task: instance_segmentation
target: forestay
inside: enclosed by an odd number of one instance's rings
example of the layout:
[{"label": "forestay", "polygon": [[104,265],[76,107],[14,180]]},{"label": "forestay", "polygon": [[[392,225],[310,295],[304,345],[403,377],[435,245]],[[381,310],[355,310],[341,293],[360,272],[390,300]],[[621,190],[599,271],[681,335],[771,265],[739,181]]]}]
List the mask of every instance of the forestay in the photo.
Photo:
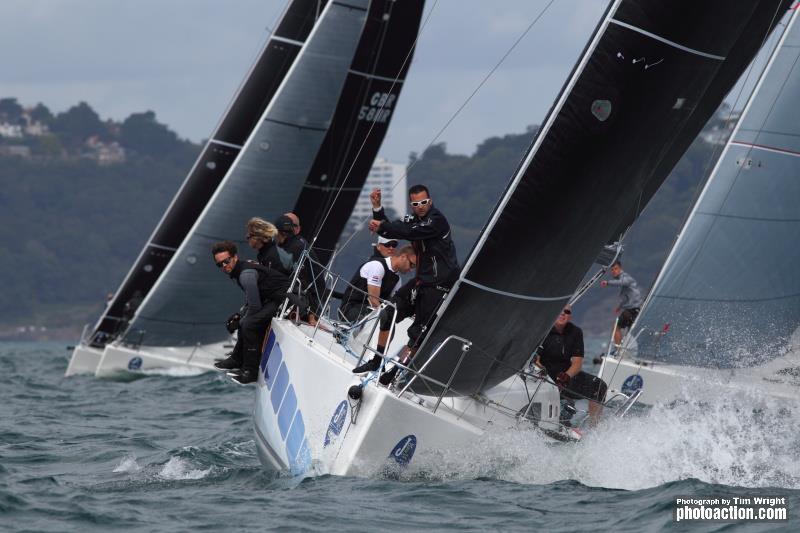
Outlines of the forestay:
[{"label": "forestay", "polygon": [[[800,277],[796,274],[800,259],[800,108],[797,101],[800,94],[800,25],[796,9],[711,177],[685,225],[638,319],[636,328],[643,330],[639,337],[639,357],[673,363],[726,368],[758,365],[778,356],[800,324]],[[650,335],[662,329],[664,324],[669,324],[669,332],[663,336]]]},{"label": "forestay", "polygon": [[[604,245],[631,224],[741,74],[772,27],[788,7],[790,0],[765,0],[752,2],[617,0],[609,8],[480,237],[415,362],[418,367],[449,334],[467,338],[474,343],[453,381],[451,394],[467,394],[495,385],[519,370],[551,326],[562,305],[566,303]],[[425,373],[442,382],[447,382],[461,351],[444,349],[431,363]],[[430,382],[417,387],[428,394]]]}]

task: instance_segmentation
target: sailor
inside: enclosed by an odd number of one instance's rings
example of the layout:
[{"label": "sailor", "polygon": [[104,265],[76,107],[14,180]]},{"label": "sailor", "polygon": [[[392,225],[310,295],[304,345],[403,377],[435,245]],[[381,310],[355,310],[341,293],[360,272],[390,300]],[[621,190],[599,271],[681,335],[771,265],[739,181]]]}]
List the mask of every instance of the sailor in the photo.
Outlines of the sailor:
[{"label": "sailor", "polygon": [[[589,413],[591,424],[596,424],[600,414],[607,389],[607,384],[597,377],[582,371],[582,365],[584,357],[584,347],[582,330],[577,326],[571,323],[572,311],[570,306],[565,306],[548,334],[535,352],[534,364],[545,371],[561,390],[561,396],[570,400],[579,399],[589,399]],[[570,416],[562,418],[568,426]]]},{"label": "sailor", "polygon": [[395,254],[395,251],[399,244],[399,241],[395,239],[390,239],[379,236],[377,242],[372,244],[374,248],[372,258],[383,258],[390,257]]},{"label": "sailor", "polygon": [[614,309],[614,313],[618,316],[617,326],[614,332],[614,342],[615,346],[619,346],[623,338],[622,329],[628,330],[633,324],[640,310],[642,303],[642,296],[635,279],[629,274],[624,272],[620,261],[615,261],[612,265],[610,270],[613,280],[602,280],[599,285],[603,288],[610,286],[616,286],[620,287],[620,304]]},{"label": "sailor", "polygon": [[212,253],[216,266],[233,279],[245,293],[245,306],[238,324],[238,334],[241,341],[241,349],[232,353],[229,357],[216,363],[215,367],[224,370],[240,370],[232,376],[241,385],[257,381],[259,354],[265,332],[272,318],[285,298],[289,283],[289,277],[279,269],[266,267],[256,262],[239,260],[237,246],[229,241],[222,241],[212,245]]},{"label": "sailor", "polygon": [[292,272],[293,258],[291,254],[277,245],[276,238],[278,234],[278,230],[273,224],[258,217],[253,217],[246,223],[246,240],[249,246],[257,251],[257,259],[260,264],[269,268],[274,268],[289,276]]},{"label": "sailor", "polygon": [[277,241],[280,247],[292,255],[294,267],[300,262],[303,252],[308,250],[309,260],[305,262],[299,274],[299,279],[302,286],[302,303],[299,317],[312,325],[316,325],[316,314],[314,310],[319,308],[320,297],[324,291],[324,272],[319,264],[315,264],[317,260],[307,241],[300,234],[300,221],[296,214],[290,212],[278,217],[274,224],[278,230]]},{"label": "sailor", "polygon": [[286,213],[277,218],[274,224],[279,232],[277,239],[280,246],[287,251],[291,253],[295,263],[299,262],[302,254],[309,247],[307,241],[300,234],[300,225],[299,218],[293,213]]},{"label": "sailor", "polygon": [[[373,219],[368,223],[369,230],[389,239],[402,239],[410,241],[418,258],[416,277],[399,289],[394,300],[397,306],[396,322],[413,315],[414,321],[408,330],[409,342],[400,355],[400,363],[407,364],[423,341],[436,315],[437,310],[458,275],[458,262],[449,224],[444,214],[435,207],[427,186],[414,184],[409,190],[410,205],[414,214],[399,220],[389,222],[381,205],[381,189],[374,189],[370,195],[373,208]],[[389,339],[391,315],[386,307],[382,313],[377,350],[382,353]],[[370,361],[353,370],[354,373],[373,370],[379,366],[381,357],[377,356]],[[379,377],[380,384],[389,385],[400,368],[396,366]]]},{"label": "sailor", "polygon": [[388,300],[399,286],[401,273],[406,273],[416,267],[416,255],[412,246],[405,246],[390,257],[373,257],[368,261],[361,265],[352,278],[342,297],[341,313],[349,322],[356,322],[372,310],[378,308],[382,300]]}]

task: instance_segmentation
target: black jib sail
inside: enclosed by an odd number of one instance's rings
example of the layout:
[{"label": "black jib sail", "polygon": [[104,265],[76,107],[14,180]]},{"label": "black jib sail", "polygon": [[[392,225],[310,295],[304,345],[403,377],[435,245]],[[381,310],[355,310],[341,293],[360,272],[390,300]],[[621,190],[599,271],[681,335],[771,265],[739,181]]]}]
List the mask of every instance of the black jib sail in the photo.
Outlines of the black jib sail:
[{"label": "black jib sail", "polygon": [[[473,249],[454,288],[450,292],[415,363],[418,368],[450,334],[469,339],[473,344],[453,379],[450,394],[469,394],[499,383],[522,368],[603,247],[634,220],[738,78],[789,5],[791,0],[765,0],[753,2],[618,0],[611,5]],[[447,383],[461,353],[460,344],[447,343],[424,373]],[[417,386],[420,393],[429,393],[429,383]]]},{"label": "black jib sail", "polygon": [[[797,103],[800,88],[800,11],[795,10],[777,47],[719,161],[662,270],[637,321],[638,358],[717,368],[760,366],[781,355],[800,327],[800,278],[797,274],[800,252],[800,109]],[[666,335],[652,335],[663,330],[665,324],[669,325]]]},{"label": "black jib sail", "polygon": [[238,155],[298,54],[327,0],[291,0],[281,17],[271,38],[267,41],[220,122],[210,138],[160,222],[95,327],[90,339],[91,346],[101,347],[117,336],[156,283]]},{"label": "black jib sail", "polygon": [[[303,232],[309,240],[316,236],[314,246],[318,260],[327,263],[353,209],[388,128],[392,116],[411,61],[425,0],[372,0],[367,21],[330,127],[294,208],[302,223]],[[336,209],[330,209],[335,202]]]}]

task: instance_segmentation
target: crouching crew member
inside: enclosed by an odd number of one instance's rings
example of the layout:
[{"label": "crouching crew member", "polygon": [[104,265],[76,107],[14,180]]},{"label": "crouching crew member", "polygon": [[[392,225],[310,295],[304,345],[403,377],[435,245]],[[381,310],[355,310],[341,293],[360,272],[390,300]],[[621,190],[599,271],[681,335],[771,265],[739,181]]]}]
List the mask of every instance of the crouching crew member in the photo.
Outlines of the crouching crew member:
[{"label": "crouching crew member", "polygon": [[589,399],[589,414],[592,425],[596,424],[602,409],[602,403],[605,399],[607,385],[599,378],[582,371],[582,365],[584,357],[584,347],[582,330],[570,322],[572,314],[571,308],[567,305],[562,310],[551,330],[536,351],[534,362],[537,367],[544,368],[549,376],[560,388],[562,398],[575,399]]},{"label": "crouching crew member", "polygon": [[294,262],[293,257],[291,253],[278,246],[276,239],[279,233],[275,225],[262,219],[257,217],[253,217],[247,222],[246,229],[246,239],[249,246],[257,251],[257,261],[262,265],[268,268],[273,268],[289,276],[291,275]]},{"label": "crouching crew member", "polygon": [[300,312],[300,318],[312,325],[316,325],[321,298],[325,291],[324,270],[317,264],[318,260],[310,246],[300,233],[299,218],[293,213],[287,213],[277,218],[274,224],[278,231],[276,239],[280,248],[291,255],[294,263],[293,269],[297,267],[304,251],[308,250],[308,257],[298,275],[302,287],[301,292],[302,302]]},{"label": "crouching crew member", "polygon": [[[408,330],[409,341],[400,357],[400,362],[407,365],[423,341],[445,296],[458,276],[458,262],[449,224],[443,213],[434,207],[427,186],[414,184],[409,190],[409,198],[413,216],[394,221],[388,221],[381,205],[381,189],[374,189],[370,195],[373,208],[373,219],[369,223],[369,229],[383,237],[391,239],[403,239],[411,242],[418,258],[416,278],[399,289],[394,300],[397,306],[396,322],[413,315],[414,321]],[[382,314],[377,350],[382,353],[388,341],[391,319],[387,307]],[[395,378],[399,368],[395,366],[379,378],[380,383],[387,385]],[[380,356],[353,370],[354,373],[367,371],[380,364]]]},{"label": "crouching crew member", "polygon": [[241,341],[240,351],[235,350],[228,358],[216,363],[215,367],[225,370],[241,369],[232,378],[242,385],[257,381],[260,350],[266,329],[285,298],[289,283],[289,277],[278,269],[266,267],[255,262],[239,260],[237,246],[228,240],[212,245],[212,255],[217,266],[240,286],[245,294],[245,303],[244,310],[238,325],[238,334]]},{"label": "crouching crew member", "polygon": [[381,299],[388,300],[398,287],[400,282],[399,274],[408,272],[416,267],[416,255],[412,246],[405,246],[394,252],[393,256],[388,257],[372,258],[361,266],[352,278],[342,297],[341,313],[349,322],[355,322],[368,314],[371,310],[379,307]]}]

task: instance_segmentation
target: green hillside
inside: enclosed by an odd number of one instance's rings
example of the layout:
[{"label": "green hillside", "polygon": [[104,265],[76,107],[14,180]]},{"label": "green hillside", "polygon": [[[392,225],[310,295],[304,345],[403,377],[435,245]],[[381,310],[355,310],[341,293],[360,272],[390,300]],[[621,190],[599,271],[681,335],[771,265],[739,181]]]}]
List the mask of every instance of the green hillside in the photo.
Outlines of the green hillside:
[{"label": "green hillside", "polygon": [[[5,286],[0,295],[0,337],[13,336],[19,326],[44,326],[72,339],[83,324],[97,319],[107,294],[116,290],[199,153],[200,147],[177,137],[150,112],[134,114],[121,123],[102,121],[85,102],[55,116],[43,105],[25,111],[11,98],[0,99],[0,123],[16,123],[25,128],[38,121],[47,131],[15,138],[0,137],[0,252],[6,259],[0,267]],[[452,222],[459,258],[463,261],[535,133],[533,126],[527,132],[486,139],[471,156],[447,153],[444,143],[429,147],[423,154],[410,156],[409,183],[426,183],[438,205]],[[716,119],[706,129],[716,135],[716,142],[696,141],[631,232],[624,257],[625,267],[646,288],[651,284],[697,191],[698,181],[720,151],[721,119]],[[605,333],[611,322],[616,293],[596,288],[576,309],[576,321],[591,333]],[[368,233],[362,232],[355,236],[336,265],[347,278],[370,250]]]}]

